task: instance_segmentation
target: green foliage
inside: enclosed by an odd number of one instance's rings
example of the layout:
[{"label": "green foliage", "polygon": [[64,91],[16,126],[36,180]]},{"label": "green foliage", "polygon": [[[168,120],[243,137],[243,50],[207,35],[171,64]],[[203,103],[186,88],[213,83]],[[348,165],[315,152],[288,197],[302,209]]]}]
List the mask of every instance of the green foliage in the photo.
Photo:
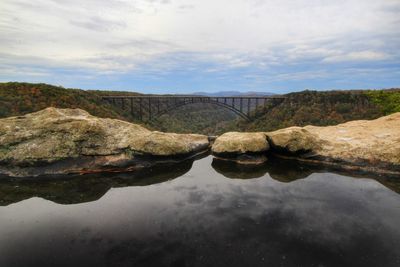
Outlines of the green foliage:
[{"label": "green foliage", "polygon": [[265,108],[256,112],[253,120],[249,122],[242,121],[236,126],[242,130],[251,131],[269,131],[292,126],[296,126],[315,125],[319,126],[332,125],[352,120],[367,119],[373,119],[384,115],[381,109],[375,104],[370,101],[363,91],[330,91],[326,92],[308,91],[286,94],[287,99],[278,106]]},{"label": "green foliage", "polygon": [[[372,119],[395,112],[400,112],[400,90],[381,90],[379,91],[331,91],[327,92],[307,91],[287,94],[285,101],[276,106],[268,106],[264,108],[258,108],[253,115],[253,120],[249,122],[238,119],[236,115],[224,108],[210,104],[194,104],[181,107],[164,115],[148,124],[143,125],[151,129],[169,132],[186,133],[200,133],[212,135],[219,134],[228,131],[269,131],[291,126],[318,125],[332,125],[352,120],[365,119]],[[67,89],[45,84],[37,84],[9,82],[11,83],[0,83],[0,117],[16,116],[40,110],[50,106],[62,108],[81,108],[96,116],[116,118],[138,123],[137,118],[133,117],[129,108],[123,110],[119,107],[110,105],[101,100],[102,95],[138,95],[138,93],[126,92]]]},{"label": "green foliage", "polygon": [[[63,88],[46,84],[39,84],[11,82],[9,83],[0,83],[0,117],[16,116],[41,110],[50,106],[61,108],[81,108],[96,116],[103,117],[117,118],[137,123],[141,123],[131,113],[129,108],[122,110],[120,107],[114,106],[102,101],[101,96],[106,95],[138,95],[138,93],[130,92],[107,91],[68,89]],[[233,127],[236,116],[229,111],[220,107],[213,105],[197,105],[195,104],[182,107],[165,115],[153,122],[143,125],[151,129],[170,132],[187,133],[202,133],[209,134],[222,133],[230,122]],[[133,110],[139,110],[136,105]],[[134,101],[134,105],[138,104]]]},{"label": "green foliage", "polygon": [[379,107],[380,107],[385,115],[388,115],[392,113],[399,112],[400,112],[400,90],[370,90],[372,91],[367,91],[366,94],[371,101]]},{"label": "green foliage", "polygon": [[152,122],[152,127],[156,128],[162,131],[181,133],[198,133],[210,135],[220,134],[235,126],[234,124],[237,115],[222,107],[211,104],[201,104],[197,103],[181,107],[164,115]]},{"label": "green foliage", "polygon": [[8,83],[0,83],[0,117],[16,116],[41,110],[47,107],[68,108],[80,108],[87,111],[94,116],[115,118],[133,121],[134,120],[129,112],[121,110],[120,109],[102,101],[99,91],[88,91],[76,89],[67,89],[60,87],[44,84],[21,83],[15,82],[10,82]]}]

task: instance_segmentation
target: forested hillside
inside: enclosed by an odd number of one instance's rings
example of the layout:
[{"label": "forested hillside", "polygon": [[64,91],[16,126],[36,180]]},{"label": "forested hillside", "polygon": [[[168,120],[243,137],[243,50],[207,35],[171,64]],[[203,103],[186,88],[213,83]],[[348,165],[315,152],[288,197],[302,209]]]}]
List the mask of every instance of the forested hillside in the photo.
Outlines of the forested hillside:
[{"label": "forested hillside", "polygon": [[162,115],[162,116],[151,123],[152,127],[159,129],[162,131],[170,131],[182,133],[200,133],[210,135],[221,134],[229,129],[235,129],[237,116],[232,112],[222,107],[211,104],[202,104],[198,103],[195,104],[184,106],[167,114]]},{"label": "forested hillside", "polygon": [[241,121],[237,125],[239,129],[251,131],[269,131],[291,126],[320,125],[332,125],[352,120],[369,119],[373,119],[385,115],[400,111],[400,91],[395,89],[390,90],[368,91],[329,91],[325,92],[309,91],[305,91],[297,93],[291,93],[286,95],[287,99],[279,105],[272,108],[260,109],[255,112],[254,119],[250,122]]},{"label": "forested hillside", "polygon": [[106,95],[138,95],[138,93],[130,92],[110,91],[88,90],[70,89],[44,84],[39,84],[10,82],[8,83],[0,83],[0,118],[5,117],[21,115],[43,109],[50,106],[62,108],[81,108],[96,116],[105,117],[116,118],[143,124],[151,129],[172,132],[188,133],[192,132],[196,133],[213,134],[216,132],[221,133],[229,121],[232,125],[236,116],[229,111],[220,107],[213,105],[207,105],[203,106],[193,105],[183,107],[179,110],[164,115],[160,118],[150,123],[144,123],[139,121],[131,114],[129,109],[123,110],[118,107],[113,106],[101,100],[101,96]]},{"label": "forested hillside", "polygon": [[[308,91],[287,94],[285,101],[276,106],[257,109],[253,115],[253,120],[249,122],[239,119],[236,115],[221,107],[210,104],[196,104],[185,106],[162,116],[150,123],[144,125],[152,129],[170,132],[187,133],[200,133],[212,135],[234,130],[259,131],[268,131],[290,126],[319,125],[331,125],[351,120],[366,119],[372,119],[395,112],[400,112],[400,92],[397,88],[392,90],[362,91],[330,91],[326,92]],[[67,89],[45,84],[37,84],[9,82],[11,83],[0,83],[0,117],[16,116],[40,110],[50,106],[65,108],[81,108],[96,116],[122,119],[133,122],[140,123],[131,113],[128,109],[124,111],[119,108],[108,104],[101,100],[101,95],[113,95],[130,94],[135,95],[139,93],[126,92]]]},{"label": "forested hillside", "polygon": [[123,119],[130,119],[127,114],[123,114],[120,110],[102,101],[97,91],[88,91],[76,89],[67,89],[46,84],[40,84],[22,83],[11,82],[7,83],[0,83],[0,117],[6,117],[20,115],[40,110],[50,106],[62,108],[80,108],[85,110],[94,115],[101,117],[107,117]]}]

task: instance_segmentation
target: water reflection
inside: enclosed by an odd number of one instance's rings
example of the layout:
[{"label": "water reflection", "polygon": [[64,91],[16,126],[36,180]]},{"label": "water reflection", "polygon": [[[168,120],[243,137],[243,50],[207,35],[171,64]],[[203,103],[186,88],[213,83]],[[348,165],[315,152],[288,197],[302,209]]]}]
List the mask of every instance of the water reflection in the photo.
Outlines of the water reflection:
[{"label": "water reflection", "polygon": [[191,169],[194,160],[189,160],[173,165],[163,165],[135,172],[121,173],[88,174],[84,175],[73,175],[56,177],[36,178],[14,178],[0,177],[0,206],[4,206],[27,199],[34,197],[40,197],[61,204],[74,204],[98,200],[108,191],[113,188],[132,186],[143,186],[160,183],[180,177]]},{"label": "water reflection", "polygon": [[342,170],[335,168],[329,168],[323,165],[319,166],[313,165],[309,165],[305,163],[289,160],[274,158],[269,159],[267,163],[259,165],[245,165],[237,164],[232,161],[222,160],[214,158],[212,162],[212,167],[219,173],[228,178],[237,179],[250,179],[262,177],[267,174],[274,179],[281,182],[288,183],[300,179],[306,178],[314,173],[324,173],[328,172],[343,175],[354,178],[366,178],[375,180],[396,193],[400,194],[400,177],[396,176],[382,175],[371,173],[354,172]]},{"label": "water reflection", "polygon": [[[60,204],[74,204],[95,201],[99,199],[112,188],[135,186],[143,186],[160,183],[177,178],[188,172],[192,168],[193,160],[188,160],[180,163],[171,165],[167,164],[136,172],[122,173],[114,173],[74,175],[46,178],[14,178],[0,177],[0,206],[4,206],[34,197],[40,197],[54,202]],[[300,179],[308,178],[312,173],[327,172],[327,171],[349,176],[374,179],[382,184],[391,190],[400,194],[400,180],[396,177],[391,177],[368,174],[342,172],[314,166],[309,166],[294,161],[278,159],[271,159],[268,163],[256,166],[252,165],[241,165],[230,161],[220,160],[214,158],[211,164],[215,171],[228,178],[235,179],[252,179],[262,177],[266,175],[280,182],[287,183]]]},{"label": "water reflection", "polygon": [[[118,174],[90,179],[82,187],[81,191],[102,189],[100,194],[92,193],[93,198],[100,197],[109,186],[116,187],[96,201],[72,205],[61,205],[39,198],[33,198],[0,208],[0,266],[200,266],[382,266],[389,267],[400,266],[400,195],[383,186],[371,177],[359,177],[355,179],[347,175],[320,170],[310,169],[286,162],[273,162],[255,169],[230,166],[207,157],[197,161],[183,164],[178,174],[172,175],[168,172],[154,172],[154,177],[148,173],[141,178]],[[79,202],[79,193],[69,199],[62,196],[70,194],[73,187],[80,186],[80,181],[65,180],[65,185],[59,185],[59,200],[67,203],[72,201]],[[389,186],[397,188],[398,183],[392,179]],[[105,189],[95,183],[106,184]],[[236,179],[241,177],[253,179]],[[110,182],[115,179],[120,182]]]},{"label": "water reflection", "polygon": [[287,183],[298,179],[302,179],[307,177],[314,172],[311,168],[304,165],[299,164],[295,161],[291,161],[274,159],[270,159],[267,163],[259,165],[245,165],[237,164],[231,161],[221,160],[214,158],[212,162],[212,167],[219,173],[229,178],[238,179],[245,179],[258,178],[263,176],[268,173],[270,177],[278,181]]}]

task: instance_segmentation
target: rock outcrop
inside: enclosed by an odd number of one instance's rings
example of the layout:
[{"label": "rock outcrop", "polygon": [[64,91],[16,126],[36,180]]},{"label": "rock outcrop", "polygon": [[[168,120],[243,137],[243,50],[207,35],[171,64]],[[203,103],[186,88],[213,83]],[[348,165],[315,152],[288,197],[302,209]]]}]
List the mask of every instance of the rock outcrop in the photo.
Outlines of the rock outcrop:
[{"label": "rock outcrop", "polygon": [[[151,131],[138,125],[118,120],[95,117],[80,109],[66,109],[49,108],[23,116],[0,119],[0,174],[12,176],[33,176],[49,174],[84,173],[88,172],[134,170],[162,163],[179,162],[208,150],[211,138],[203,135],[164,133]],[[243,164],[263,164],[269,155],[290,158],[319,164],[323,163],[341,168],[356,169],[400,175],[400,112],[374,120],[352,121],[334,126],[320,127],[312,126],[287,128],[272,132],[241,133],[237,132],[226,133],[216,138],[212,148],[212,153],[217,159],[234,161]]]},{"label": "rock outcrop", "polygon": [[[356,169],[361,169],[369,171],[396,174],[400,174],[400,112],[374,120],[367,120],[353,121],[333,126],[319,127],[313,126],[285,128],[277,131],[264,133],[269,142],[270,148],[267,153],[283,157],[287,157],[312,163],[325,163],[339,168]],[[218,138],[213,146],[212,151],[218,151],[219,158],[225,152],[237,151],[247,153],[242,149],[241,138],[236,134],[225,134]],[[220,137],[224,144],[230,145],[221,146]],[[263,133],[256,133],[259,136]],[[229,138],[238,140],[228,140]],[[267,150],[260,149],[259,151]]]},{"label": "rock outcrop", "polygon": [[291,127],[278,130],[273,132],[265,133],[271,146],[275,151],[279,152],[287,152],[293,154],[301,154],[312,151],[315,151],[320,148],[320,144],[316,135],[305,129],[300,127]]},{"label": "rock outcrop", "polygon": [[222,159],[230,159],[238,162],[244,164],[259,164],[264,162],[268,159],[263,154],[269,149],[269,145],[265,133],[257,133],[229,132],[225,133],[216,139],[212,147],[212,152],[216,157],[220,157]]},{"label": "rock outcrop", "polygon": [[158,162],[169,160],[177,161],[194,155],[208,149],[209,145],[208,137],[203,135],[153,132],[138,125],[118,120],[94,117],[85,111],[78,109],[66,109],[48,108],[41,111],[23,116],[0,119],[0,173],[15,176],[27,176],[31,175],[78,172],[86,171],[90,172],[105,169],[112,170],[120,168],[138,168],[151,165]]}]

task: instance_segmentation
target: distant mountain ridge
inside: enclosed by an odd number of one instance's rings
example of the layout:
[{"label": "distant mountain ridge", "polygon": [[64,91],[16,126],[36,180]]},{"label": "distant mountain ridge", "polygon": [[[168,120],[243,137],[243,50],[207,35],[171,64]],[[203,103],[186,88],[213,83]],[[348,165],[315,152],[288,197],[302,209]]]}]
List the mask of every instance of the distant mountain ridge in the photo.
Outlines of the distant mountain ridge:
[{"label": "distant mountain ridge", "polygon": [[219,97],[238,96],[268,96],[275,95],[274,93],[268,92],[258,92],[250,91],[246,92],[234,91],[221,91],[212,93],[206,92],[195,92],[189,95],[197,95],[213,97]]}]

